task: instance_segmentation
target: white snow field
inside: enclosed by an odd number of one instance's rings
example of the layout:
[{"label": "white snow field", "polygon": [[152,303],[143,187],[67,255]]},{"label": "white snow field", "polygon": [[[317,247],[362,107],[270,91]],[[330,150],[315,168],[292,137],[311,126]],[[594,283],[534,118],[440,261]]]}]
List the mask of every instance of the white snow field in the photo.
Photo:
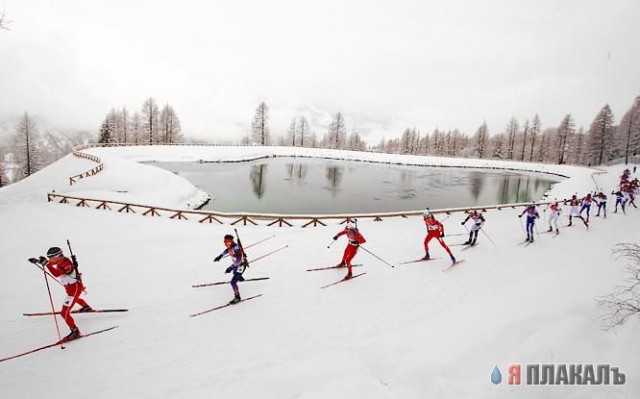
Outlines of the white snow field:
[{"label": "white snow field", "polygon": [[[367,275],[322,290],[321,286],[343,278],[345,270],[306,272],[308,268],[338,264],[347,241],[343,238],[327,249],[332,237],[343,227],[335,220],[325,227],[277,227],[209,224],[78,207],[45,200],[48,192],[93,198],[188,209],[202,199],[204,194],[179,176],[136,161],[242,160],[265,156],[310,156],[414,164],[507,168],[556,173],[571,177],[554,186],[548,198],[564,198],[602,188],[608,195],[615,186],[624,166],[614,166],[592,177],[593,169],[565,166],[274,147],[145,146],[85,150],[102,158],[105,170],[69,186],[68,178],[96,166],[94,162],[69,155],[19,183],[0,189],[1,250],[0,255],[0,359],[57,341],[53,317],[23,317],[24,312],[45,312],[51,309],[43,274],[26,259],[44,254],[51,245],[65,248],[68,238],[79,261],[87,289],[86,300],[96,309],[127,308],[130,312],[74,315],[83,334],[116,325],[117,329],[73,342],[0,363],[0,397],[5,398],[379,398],[637,398],[640,392],[640,322],[634,317],[613,332],[603,330],[596,298],[611,293],[625,278],[626,259],[616,259],[610,252],[618,242],[640,243],[640,212],[632,207],[626,214],[613,213],[614,198],[609,198],[607,219],[592,217],[588,232],[582,225],[562,229],[559,237],[543,233],[547,224],[539,221],[535,243],[526,247],[518,215],[524,208],[487,211],[485,230],[495,245],[482,233],[475,248],[450,247],[463,262],[445,273],[441,271],[450,263],[443,249],[431,242],[434,261],[396,265],[423,256],[424,225],[421,216],[358,221],[367,242],[364,247],[397,267],[391,268],[361,249],[354,260]],[[507,366],[529,364],[608,364],[626,375],[624,385],[508,385]],[[228,280],[228,260],[212,261],[224,248],[222,238],[236,227],[245,245],[276,235],[246,251],[252,259],[288,244],[287,248],[253,264],[244,277],[267,277],[271,279],[240,284],[242,297],[264,296],[191,319],[190,314],[227,303],[233,296],[229,285],[193,289],[192,284]],[[447,234],[463,233],[463,213],[454,213],[444,221]],[[61,286],[49,280],[55,306],[58,311],[65,296]],[[495,386],[489,378],[496,364],[503,373],[503,382]],[[444,237],[449,244],[462,243],[466,236]],[[59,317],[61,334],[69,330]]]}]

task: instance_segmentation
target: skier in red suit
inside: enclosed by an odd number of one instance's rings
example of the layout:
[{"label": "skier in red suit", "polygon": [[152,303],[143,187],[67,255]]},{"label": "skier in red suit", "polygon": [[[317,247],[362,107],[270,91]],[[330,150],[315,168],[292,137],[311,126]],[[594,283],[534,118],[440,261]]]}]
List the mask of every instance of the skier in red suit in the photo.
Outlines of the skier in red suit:
[{"label": "skier in red suit", "polygon": [[63,255],[62,249],[58,247],[51,247],[47,252],[48,261],[44,256],[40,256],[39,259],[31,258],[28,260],[33,263],[38,263],[47,268],[52,275],[57,278],[64,285],[67,296],[63,304],[61,311],[61,316],[72,331],[61,341],[65,342],[79,338],[81,334],[71,314],[71,310],[76,303],[81,306],[80,312],[89,312],[93,309],[80,297],[84,290],[84,287],[81,278],[81,274],[77,272],[71,260]]},{"label": "skier in red suit", "polygon": [[427,234],[424,241],[425,256],[424,256],[423,260],[429,260],[430,258],[429,249],[428,244],[431,239],[435,238],[440,244],[447,252],[450,256],[453,263],[455,263],[456,259],[449,248],[443,240],[444,235],[444,228],[441,222],[439,222],[431,212],[427,211],[423,215],[424,220],[427,230]]},{"label": "skier in red suit", "polygon": [[366,240],[358,230],[354,223],[348,221],[344,229],[333,237],[334,240],[336,240],[341,236],[346,234],[348,239],[348,243],[343,255],[343,258],[339,266],[343,267],[346,266],[348,267],[348,272],[345,279],[350,279],[352,276],[352,268],[351,261],[355,256],[360,245],[366,242]]}]

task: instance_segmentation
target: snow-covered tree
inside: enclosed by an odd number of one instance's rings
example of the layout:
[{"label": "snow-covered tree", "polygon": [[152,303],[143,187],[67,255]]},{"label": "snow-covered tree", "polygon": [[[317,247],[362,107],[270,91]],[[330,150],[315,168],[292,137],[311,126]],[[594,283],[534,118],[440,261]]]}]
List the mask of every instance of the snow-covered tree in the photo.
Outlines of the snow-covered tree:
[{"label": "snow-covered tree", "polygon": [[519,131],[519,124],[515,117],[512,117],[508,123],[506,129],[507,149],[506,158],[511,160],[514,159],[514,151],[516,136]]},{"label": "snow-covered tree", "polygon": [[142,121],[142,126],[144,134],[144,138],[147,143],[151,145],[155,143],[159,142],[159,127],[159,113],[158,106],[155,100],[151,97],[144,102],[141,113],[143,122]]},{"label": "snow-covered tree", "polygon": [[41,137],[38,128],[34,119],[25,112],[15,128],[15,133],[13,139],[13,146],[16,159],[22,172],[22,176],[16,176],[17,180],[27,177],[41,169],[43,163],[42,158]]},{"label": "snow-covered tree", "polygon": [[614,141],[614,116],[608,104],[606,104],[598,114],[592,123],[588,132],[588,156],[589,164],[594,165],[600,165],[604,161],[611,159],[615,144]]},{"label": "snow-covered tree", "polygon": [[261,102],[256,110],[252,123],[252,134],[254,143],[265,146],[270,144],[270,134],[268,120],[268,116],[269,110],[265,102]]},{"label": "snow-covered tree", "polygon": [[520,161],[524,161],[525,159],[525,152],[527,143],[527,139],[530,128],[529,124],[529,120],[527,119],[524,124],[523,129],[522,149],[521,152],[520,157]]},{"label": "snow-covered tree", "polygon": [[558,152],[558,159],[557,163],[562,164],[566,163],[566,155],[568,148],[569,143],[568,139],[575,131],[574,124],[571,115],[567,114],[562,120],[560,125],[557,130]]},{"label": "snow-covered tree", "polygon": [[358,132],[354,130],[348,137],[346,141],[346,149],[352,150],[355,151],[365,151],[367,146],[365,141],[363,140]]},{"label": "snow-covered tree", "polygon": [[625,158],[625,164],[627,164],[629,156],[640,154],[640,96],[635,98],[635,100],[630,109],[624,115],[616,131],[616,140],[619,154]]},{"label": "snow-covered tree", "polygon": [[9,30],[9,27],[10,21],[7,20],[5,11],[4,10],[0,12],[0,29]]},{"label": "snow-covered tree", "polygon": [[112,144],[117,142],[117,136],[115,116],[113,113],[109,113],[105,118],[101,124],[99,134],[98,143],[103,144]]},{"label": "snow-covered tree", "polygon": [[285,145],[292,146],[296,146],[297,142],[297,138],[296,136],[298,128],[298,123],[295,117],[291,122],[289,126],[289,128],[287,132],[287,137],[285,143]]},{"label": "snow-covered tree", "polygon": [[305,117],[304,116],[300,118],[297,129],[298,133],[299,141],[301,147],[309,146],[310,140],[310,132],[309,123]]},{"label": "snow-covered tree", "polygon": [[168,104],[166,104],[160,113],[160,120],[159,124],[160,128],[160,142],[167,144],[182,143],[182,137],[180,121],[174,109]]},{"label": "snow-covered tree", "polygon": [[529,161],[534,162],[534,150],[536,143],[536,141],[541,132],[541,122],[539,116],[536,114],[533,119],[530,130],[529,134],[530,144]]},{"label": "snow-covered tree", "polygon": [[140,113],[136,112],[131,118],[130,127],[130,133],[128,139],[128,141],[136,145],[144,141],[143,135],[144,135],[143,121]]},{"label": "snow-covered tree", "polygon": [[326,144],[328,148],[337,149],[343,148],[346,140],[346,127],[345,123],[344,118],[339,111],[335,116],[329,127],[326,137]]}]

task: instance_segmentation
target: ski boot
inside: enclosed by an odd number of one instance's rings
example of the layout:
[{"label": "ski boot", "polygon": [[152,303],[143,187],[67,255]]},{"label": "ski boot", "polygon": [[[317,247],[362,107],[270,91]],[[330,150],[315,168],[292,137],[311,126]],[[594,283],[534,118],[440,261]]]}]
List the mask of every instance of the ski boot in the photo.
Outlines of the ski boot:
[{"label": "ski boot", "polygon": [[91,312],[93,311],[92,307],[88,305],[86,305],[84,306],[78,310],[78,313],[82,313]]},{"label": "ski boot", "polygon": [[240,294],[239,293],[235,293],[235,295],[233,299],[228,303],[231,304],[236,304],[240,302],[241,300]]},{"label": "ski boot", "polygon": [[78,328],[77,327],[73,327],[68,335],[62,339],[62,342],[68,342],[79,338],[80,336],[80,332]]},{"label": "ski boot", "polygon": [[344,280],[348,280],[352,278],[352,273],[350,270],[344,278]]},{"label": "ski boot", "polygon": [[452,254],[451,257],[452,264],[455,264],[456,263],[456,259]]},{"label": "ski boot", "polygon": [[421,259],[424,261],[426,261],[430,259],[430,256],[428,252],[426,252],[425,256]]},{"label": "ski boot", "polygon": [[472,246],[474,246],[476,243],[477,238],[474,238],[472,242],[469,244]]},{"label": "ski boot", "polygon": [[548,232],[552,232],[553,230],[553,229],[550,225],[549,228],[547,231]]},{"label": "ski boot", "polygon": [[468,240],[464,242],[463,245],[468,245],[472,244],[472,241],[470,240]]},{"label": "ski boot", "polygon": [[335,267],[340,268],[347,266],[345,265],[347,264],[343,261],[342,261]]},{"label": "ski boot", "polygon": [[559,234],[559,229],[556,229],[556,234]]}]

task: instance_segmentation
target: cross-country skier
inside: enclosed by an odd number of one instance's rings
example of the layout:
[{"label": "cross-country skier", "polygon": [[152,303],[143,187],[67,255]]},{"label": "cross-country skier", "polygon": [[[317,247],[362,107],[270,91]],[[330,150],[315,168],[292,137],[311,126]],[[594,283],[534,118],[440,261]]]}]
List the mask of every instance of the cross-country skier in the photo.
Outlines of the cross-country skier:
[{"label": "cross-country skier", "polygon": [[552,232],[553,231],[553,227],[551,226],[555,226],[556,235],[557,234],[559,234],[558,222],[560,214],[561,214],[561,208],[560,208],[558,203],[557,202],[555,203],[550,205],[549,209],[550,211],[549,220],[548,218],[549,227],[548,232]]},{"label": "cross-country skier", "polygon": [[355,256],[360,245],[365,243],[366,241],[353,222],[347,222],[344,229],[333,237],[333,240],[337,240],[340,236],[345,235],[348,237],[348,242],[344,252],[342,260],[339,266],[348,268],[348,272],[344,279],[350,279],[352,276],[352,266],[351,261]]},{"label": "cross-country skier", "polygon": [[242,275],[243,274],[247,265],[243,250],[234,240],[234,236],[227,233],[224,237],[225,250],[214,259],[214,263],[220,261],[225,255],[229,255],[233,261],[232,265],[228,266],[224,273],[229,273],[233,272],[233,276],[230,283],[234,292],[234,297],[228,304],[235,304],[241,301],[239,290],[237,283],[245,280]]},{"label": "cross-country skier", "polygon": [[617,213],[618,209],[618,205],[620,205],[623,212],[624,213],[626,214],[625,206],[627,201],[626,196],[622,190],[617,190],[619,191],[612,191],[612,193],[611,194],[616,196],[616,200],[615,204],[614,213]]},{"label": "cross-country skier", "polygon": [[526,241],[533,242],[534,240],[534,236],[533,232],[535,223],[535,219],[537,219],[540,217],[538,212],[536,209],[535,204],[531,204],[517,217],[521,218],[525,213],[527,214],[526,225],[527,238]]},{"label": "cross-country skier", "polygon": [[423,216],[424,222],[427,229],[427,234],[424,241],[425,256],[421,259],[426,260],[430,259],[429,249],[428,244],[430,240],[435,238],[440,244],[447,252],[450,256],[453,263],[456,263],[456,259],[449,248],[446,244],[442,238],[445,236],[443,224],[437,220],[433,214],[429,211],[424,211]]},{"label": "cross-country skier", "polygon": [[607,196],[601,191],[593,198],[596,203],[598,207],[597,208],[597,212],[596,216],[599,217],[602,209],[603,213],[603,217],[606,218],[606,210]]},{"label": "cross-country skier", "polygon": [[570,206],[569,215],[569,222],[568,226],[572,226],[572,221],[574,216],[576,217],[580,217],[579,210],[578,212],[579,201],[576,195],[574,194],[569,202],[569,208]]},{"label": "cross-country skier", "polygon": [[76,303],[81,307],[80,312],[90,312],[92,309],[85,300],[80,297],[84,290],[81,275],[77,270],[72,260],[64,256],[61,248],[57,247],[50,247],[47,252],[48,261],[44,256],[37,258],[30,258],[29,261],[33,263],[37,263],[47,268],[52,275],[57,278],[64,286],[67,296],[64,301],[60,314],[70,329],[70,333],[62,339],[62,342],[67,342],[79,338],[81,334],[71,314],[71,310]]},{"label": "cross-country skier", "polygon": [[[592,201],[591,193],[588,193],[582,200],[582,205],[579,212],[580,217],[582,217],[582,214],[585,209],[586,211],[586,215],[587,215],[586,219],[586,223],[589,223],[590,209]],[[585,220],[584,217],[583,220]]]},{"label": "cross-country skier", "polygon": [[465,225],[465,224],[470,218],[473,222],[473,223],[469,232],[469,239],[463,245],[475,245],[477,240],[478,234],[480,230],[485,222],[485,219],[482,214],[476,210],[468,211],[468,215],[462,223],[461,221],[461,225]]}]

